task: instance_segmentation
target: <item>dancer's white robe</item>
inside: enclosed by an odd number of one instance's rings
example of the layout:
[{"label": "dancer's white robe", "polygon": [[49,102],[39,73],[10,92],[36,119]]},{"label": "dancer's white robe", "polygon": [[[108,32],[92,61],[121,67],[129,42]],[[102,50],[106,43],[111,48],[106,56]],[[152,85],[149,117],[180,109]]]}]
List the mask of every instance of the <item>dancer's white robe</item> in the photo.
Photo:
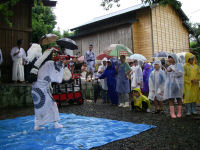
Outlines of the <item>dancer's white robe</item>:
[{"label": "dancer's white robe", "polygon": [[57,104],[54,100],[53,102],[52,96],[50,92],[50,86],[51,82],[56,82],[60,83],[62,82],[63,74],[64,71],[63,66],[60,70],[60,71],[55,68],[55,66],[54,61],[48,61],[39,69],[37,81],[34,83],[33,84],[31,93],[33,98],[35,115],[35,125],[43,125],[52,122],[60,120],[59,115]]},{"label": "dancer's white robe", "polygon": [[27,59],[26,58],[26,54],[23,48],[20,48],[20,52],[16,55],[15,56],[13,55],[19,51],[19,48],[17,47],[13,47],[11,51],[11,56],[13,61],[12,76],[12,80],[15,81],[19,80],[20,81],[24,81],[24,69],[23,60]]}]

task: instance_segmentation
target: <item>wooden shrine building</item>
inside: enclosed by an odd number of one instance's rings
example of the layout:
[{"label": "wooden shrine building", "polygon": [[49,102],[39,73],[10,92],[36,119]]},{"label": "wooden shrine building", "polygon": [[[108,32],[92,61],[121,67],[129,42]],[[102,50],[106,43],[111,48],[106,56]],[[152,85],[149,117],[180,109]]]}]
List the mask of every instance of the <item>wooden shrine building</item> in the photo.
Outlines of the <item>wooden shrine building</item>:
[{"label": "wooden shrine building", "polygon": [[[17,40],[22,39],[23,39],[23,43],[22,47],[26,50],[28,49],[31,39],[32,27],[32,8],[34,5],[34,0],[20,0],[15,6],[10,9],[13,11],[13,16],[11,17],[12,27],[9,27],[9,25],[5,23],[5,22],[2,16],[0,16],[0,48],[2,49],[3,57],[4,62],[3,63],[1,67],[1,75],[4,81],[8,82],[11,81],[12,73],[12,60],[10,54],[11,48],[17,45]],[[44,6],[49,6],[51,7],[56,6],[56,1],[44,0],[42,0]],[[7,0],[0,0],[0,4],[4,2],[9,1]]]},{"label": "wooden shrine building", "polygon": [[94,52],[97,54],[101,53],[111,44],[123,44],[132,49],[134,53],[138,53],[143,55],[150,59],[153,53],[161,51],[171,52],[178,53],[176,52],[188,51],[189,47],[189,34],[191,31],[187,24],[188,18],[182,10],[181,8],[175,9],[171,6],[165,6],[165,7],[154,4],[152,7],[141,4],[129,8],[96,18],[87,23],[70,30],[75,31],[76,35],[72,37],[77,43],[79,47],[79,50],[83,56],[88,47],[89,43],[94,45]]}]

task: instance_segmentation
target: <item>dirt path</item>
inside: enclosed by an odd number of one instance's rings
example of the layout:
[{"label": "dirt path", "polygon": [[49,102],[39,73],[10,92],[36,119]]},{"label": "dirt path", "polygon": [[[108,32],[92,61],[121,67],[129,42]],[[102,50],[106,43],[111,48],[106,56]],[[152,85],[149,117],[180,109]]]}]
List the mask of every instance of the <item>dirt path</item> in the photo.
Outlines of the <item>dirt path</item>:
[{"label": "dirt path", "polygon": [[[155,125],[158,127],[156,128],[132,137],[110,143],[100,147],[94,148],[92,149],[97,150],[180,150],[200,150],[200,115],[193,116],[189,117],[184,117],[180,119],[171,119],[168,114],[167,104],[165,105],[166,115],[154,115],[150,113],[141,113],[130,111],[129,108],[120,108],[115,106],[111,106],[108,104],[101,104],[100,100],[96,105],[91,101],[86,101],[83,105],[79,106],[75,105],[71,106],[63,106],[59,109],[61,113],[73,113],[79,115],[97,117],[101,118],[105,118],[115,120],[126,121],[136,123],[143,123],[151,125]],[[25,108],[8,108],[0,110],[0,119],[4,119],[13,118],[20,116],[34,115],[33,107],[27,107]],[[197,107],[197,110],[200,110],[200,107]],[[152,110],[154,109],[152,106]]]}]

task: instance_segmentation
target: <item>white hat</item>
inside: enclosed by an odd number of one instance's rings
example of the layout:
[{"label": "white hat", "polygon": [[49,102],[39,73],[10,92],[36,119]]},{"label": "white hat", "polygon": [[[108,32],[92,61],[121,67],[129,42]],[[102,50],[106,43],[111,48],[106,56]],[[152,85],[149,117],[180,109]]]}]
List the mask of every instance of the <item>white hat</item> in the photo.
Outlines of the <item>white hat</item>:
[{"label": "white hat", "polygon": [[107,61],[109,62],[113,62],[109,59]]},{"label": "white hat", "polygon": [[109,60],[105,57],[101,60],[103,61],[107,61]]},{"label": "white hat", "polygon": [[157,64],[160,66],[161,66],[161,61],[160,60],[156,60],[154,63],[154,65]]}]

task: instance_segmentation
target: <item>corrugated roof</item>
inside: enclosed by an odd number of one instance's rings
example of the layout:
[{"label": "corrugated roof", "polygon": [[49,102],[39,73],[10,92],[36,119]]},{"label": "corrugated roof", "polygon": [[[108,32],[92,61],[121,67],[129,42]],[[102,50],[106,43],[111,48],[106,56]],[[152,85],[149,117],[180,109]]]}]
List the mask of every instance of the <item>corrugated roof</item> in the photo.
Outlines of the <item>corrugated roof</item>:
[{"label": "corrugated roof", "polygon": [[140,5],[136,5],[122,10],[118,11],[105,15],[98,17],[95,18],[90,21],[83,24],[72,29],[70,30],[74,30],[83,26],[94,23],[95,22],[96,22],[110,18],[120,15],[133,11],[140,9],[143,7],[147,7],[149,5],[142,4],[138,4]]},{"label": "corrugated roof", "polygon": [[[134,6],[118,11],[105,15],[98,17],[95,18],[90,21],[85,23],[81,25],[71,29],[71,30],[75,30],[81,27],[97,22],[111,18],[117,16],[128,13],[129,12],[135,11],[142,8],[146,7],[150,7],[149,6],[148,4],[139,4]],[[178,13],[182,16],[180,17],[184,17],[184,20],[189,20],[187,16],[180,7],[177,11],[178,11]]]}]

